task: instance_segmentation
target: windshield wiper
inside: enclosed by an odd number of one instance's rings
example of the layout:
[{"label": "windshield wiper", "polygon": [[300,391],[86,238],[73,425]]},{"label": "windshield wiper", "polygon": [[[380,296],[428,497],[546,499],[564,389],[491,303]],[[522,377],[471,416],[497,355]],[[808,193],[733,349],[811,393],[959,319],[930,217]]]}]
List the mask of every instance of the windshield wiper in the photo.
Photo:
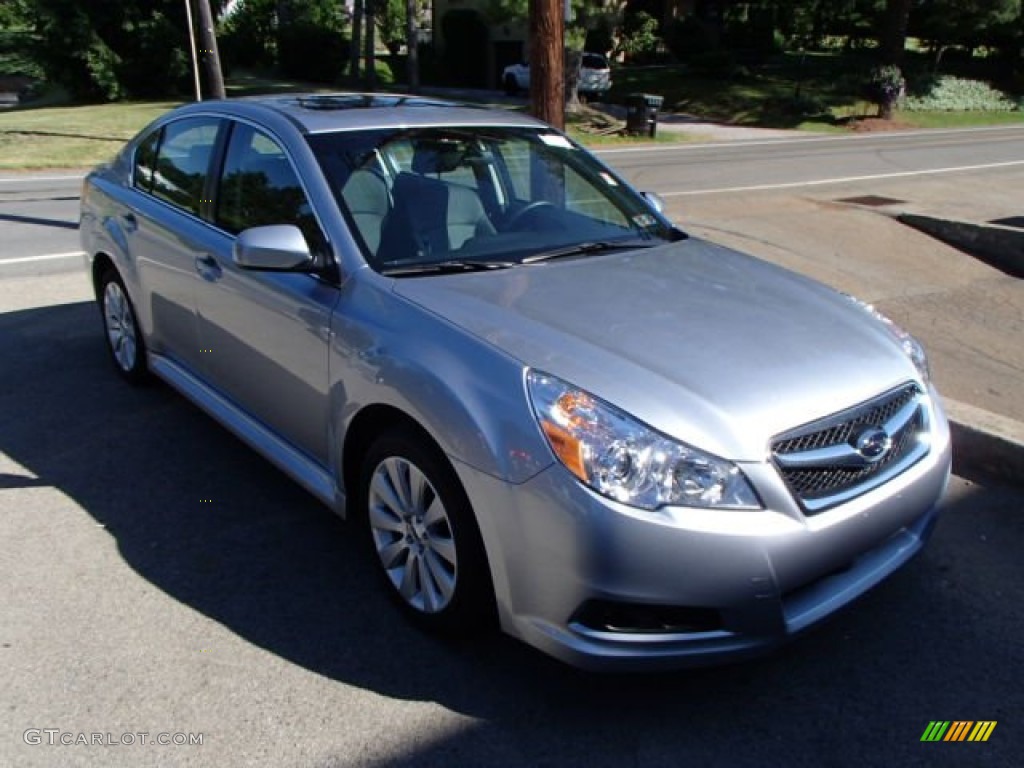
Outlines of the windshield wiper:
[{"label": "windshield wiper", "polygon": [[592,241],[580,243],[531,255],[521,260],[522,265],[568,257],[612,250],[648,248],[666,244],[663,240],[652,240],[626,239],[624,240]]},{"label": "windshield wiper", "polygon": [[458,260],[447,260],[438,262],[428,262],[416,264],[403,265],[381,268],[381,274],[389,276],[406,276],[432,274],[446,274],[464,272],[488,271],[508,268],[516,265],[516,262],[500,261]]}]

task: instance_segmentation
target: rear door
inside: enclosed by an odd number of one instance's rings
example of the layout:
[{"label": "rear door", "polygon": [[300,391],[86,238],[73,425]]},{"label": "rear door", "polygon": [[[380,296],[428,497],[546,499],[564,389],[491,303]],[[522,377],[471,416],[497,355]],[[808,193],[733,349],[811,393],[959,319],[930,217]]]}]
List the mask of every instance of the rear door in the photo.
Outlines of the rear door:
[{"label": "rear door", "polygon": [[197,260],[209,247],[212,230],[200,217],[208,198],[209,169],[225,124],[222,119],[212,116],[197,116],[170,122],[156,130],[139,145],[134,160],[133,185],[141,194],[122,212],[120,225],[135,263],[143,293],[139,303],[140,320],[148,330],[150,350],[197,372],[203,364],[196,317]]}]

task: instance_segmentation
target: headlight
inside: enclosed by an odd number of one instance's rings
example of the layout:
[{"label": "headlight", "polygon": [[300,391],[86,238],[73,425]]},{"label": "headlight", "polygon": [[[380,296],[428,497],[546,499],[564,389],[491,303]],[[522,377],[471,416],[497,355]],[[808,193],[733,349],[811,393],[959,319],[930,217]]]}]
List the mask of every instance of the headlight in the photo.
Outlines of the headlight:
[{"label": "headlight", "polygon": [[761,508],[758,498],[744,476],[735,465],[659,434],[622,411],[555,377],[531,369],[527,374],[527,388],[536,419],[552,450],[564,466],[582,482],[597,492],[623,503],[650,510],[666,505],[743,509]]},{"label": "headlight", "polygon": [[930,381],[930,370],[925,350],[918,340],[879,311],[875,307],[852,296],[847,297],[882,323],[910,359],[921,376],[926,383]]}]

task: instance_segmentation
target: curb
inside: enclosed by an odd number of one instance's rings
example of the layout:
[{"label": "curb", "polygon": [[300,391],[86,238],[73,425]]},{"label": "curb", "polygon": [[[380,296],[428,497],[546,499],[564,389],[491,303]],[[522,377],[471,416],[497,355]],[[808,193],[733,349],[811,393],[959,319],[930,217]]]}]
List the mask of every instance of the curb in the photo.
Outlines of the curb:
[{"label": "curb", "polygon": [[944,398],[943,402],[950,425],[953,448],[953,469],[956,474],[973,479],[983,479],[1024,487],[1024,424],[1014,420],[968,404]]},{"label": "curb", "polygon": [[1015,277],[1024,278],[1024,230],[992,224],[985,224],[943,219],[914,213],[901,213],[896,218],[902,223],[907,225],[981,259],[987,263]]}]

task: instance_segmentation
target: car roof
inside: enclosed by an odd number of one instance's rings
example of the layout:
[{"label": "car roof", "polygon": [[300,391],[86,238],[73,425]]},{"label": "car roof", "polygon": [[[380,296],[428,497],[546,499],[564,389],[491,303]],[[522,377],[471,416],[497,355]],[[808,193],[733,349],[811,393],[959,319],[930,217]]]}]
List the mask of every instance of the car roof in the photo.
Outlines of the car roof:
[{"label": "car roof", "polygon": [[339,92],[335,93],[287,94],[200,102],[182,108],[179,113],[213,112],[258,120],[269,118],[269,113],[286,118],[306,134],[382,128],[438,127],[458,125],[463,126],[521,126],[544,127],[544,123],[522,113],[503,109],[488,108],[421,96],[397,94]]}]

